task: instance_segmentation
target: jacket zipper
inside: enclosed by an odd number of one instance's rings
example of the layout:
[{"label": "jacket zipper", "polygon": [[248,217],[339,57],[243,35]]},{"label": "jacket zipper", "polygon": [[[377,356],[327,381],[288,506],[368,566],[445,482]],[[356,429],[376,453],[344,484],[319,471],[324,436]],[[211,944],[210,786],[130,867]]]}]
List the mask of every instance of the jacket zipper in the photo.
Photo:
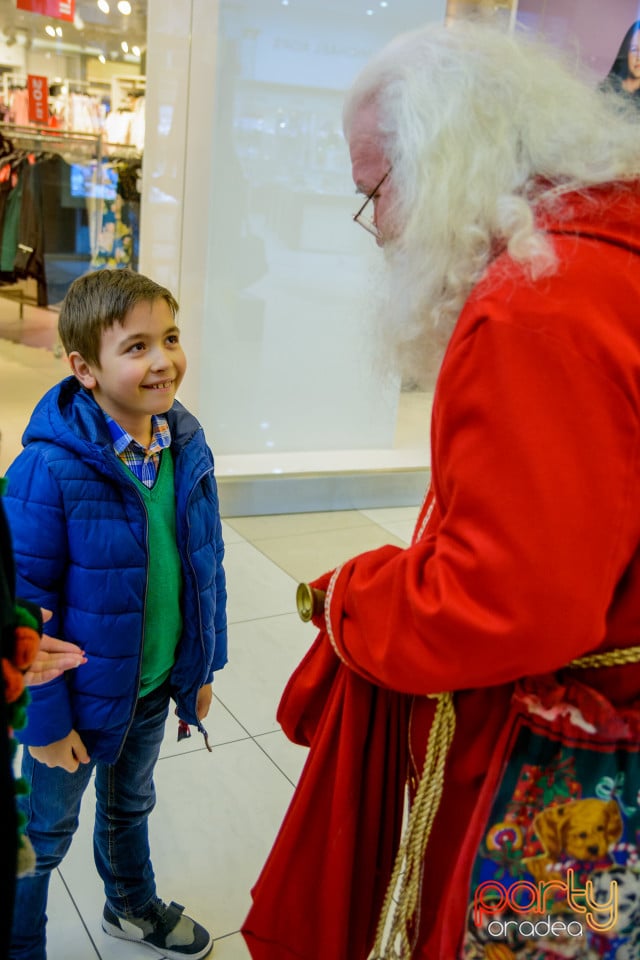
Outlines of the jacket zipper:
[{"label": "jacket zipper", "polygon": [[142,621],[142,626],[140,639],[138,665],[136,683],[136,698],[133,704],[128,722],[117,753],[116,760],[119,759],[127,737],[133,723],[139,694],[145,630],[146,618],[146,607],[148,588],[149,558],[148,539],[148,516],[143,499],[133,483],[128,481],[141,506],[145,521],[145,587],[143,600]]}]

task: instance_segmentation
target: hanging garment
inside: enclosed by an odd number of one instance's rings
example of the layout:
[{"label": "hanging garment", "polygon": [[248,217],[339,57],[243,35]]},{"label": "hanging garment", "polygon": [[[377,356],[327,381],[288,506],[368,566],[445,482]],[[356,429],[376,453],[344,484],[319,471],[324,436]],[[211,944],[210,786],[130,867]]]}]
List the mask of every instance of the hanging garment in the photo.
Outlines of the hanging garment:
[{"label": "hanging garment", "polygon": [[0,283],[13,282],[13,275],[11,271],[11,280],[9,280],[3,275],[2,266],[2,256],[4,228],[8,201],[10,195],[14,188],[13,173],[12,168],[10,163],[5,163],[0,169]]},{"label": "hanging garment", "polygon": [[44,307],[48,305],[48,300],[44,248],[44,237],[42,191],[40,174],[41,163],[27,162],[22,166],[21,177],[23,182],[16,250],[14,261],[14,274],[17,279],[34,278],[37,282],[37,305]]},{"label": "hanging garment", "polygon": [[116,269],[131,268],[133,263],[133,237],[130,226],[123,217],[123,201],[119,195],[114,200],[108,199],[102,200],[102,211],[96,245],[94,249],[91,261],[91,269],[99,269],[105,267]]},{"label": "hanging garment", "polygon": [[6,198],[0,254],[0,279],[6,283],[15,283],[15,259],[17,248],[21,209],[23,186],[22,169],[26,161],[20,161],[19,165],[10,168],[10,180],[11,188]]}]

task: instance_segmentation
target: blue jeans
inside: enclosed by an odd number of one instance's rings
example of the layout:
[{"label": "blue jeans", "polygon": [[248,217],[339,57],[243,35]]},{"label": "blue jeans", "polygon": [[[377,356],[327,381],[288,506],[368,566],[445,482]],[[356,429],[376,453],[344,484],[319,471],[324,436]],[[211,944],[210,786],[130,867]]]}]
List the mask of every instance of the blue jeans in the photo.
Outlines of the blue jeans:
[{"label": "blue jeans", "polygon": [[158,757],[169,705],[168,682],[139,700],[119,758],[113,765],[92,761],[71,774],[61,768],[50,768],[35,760],[24,750],[22,773],[32,791],[20,803],[28,819],[27,832],[36,853],[36,873],[18,880],[10,952],[10,960],[46,960],[46,907],[50,874],[59,865],[69,848],[78,823],[82,797],[95,768],[96,808],[94,831],[94,860],[103,882],[108,905],[119,916],[139,916],[156,894],[155,879],[150,857],[148,834],[148,818],[155,804],[153,773]]}]

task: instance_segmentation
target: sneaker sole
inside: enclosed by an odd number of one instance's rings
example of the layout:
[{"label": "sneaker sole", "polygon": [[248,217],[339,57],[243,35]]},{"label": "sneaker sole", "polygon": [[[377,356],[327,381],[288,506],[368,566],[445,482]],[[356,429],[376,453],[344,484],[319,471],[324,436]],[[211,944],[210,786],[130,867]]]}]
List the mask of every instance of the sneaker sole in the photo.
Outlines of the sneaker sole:
[{"label": "sneaker sole", "polygon": [[111,936],[128,942],[146,946],[153,951],[159,956],[171,960],[200,960],[208,955],[213,949],[213,939],[210,938],[209,943],[205,948],[197,952],[191,953],[173,951],[169,949],[162,949],[142,939],[138,939],[130,936],[120,929],[122,928],[108,922],[103,917],[102,922],[102,928],[104,932]]}]

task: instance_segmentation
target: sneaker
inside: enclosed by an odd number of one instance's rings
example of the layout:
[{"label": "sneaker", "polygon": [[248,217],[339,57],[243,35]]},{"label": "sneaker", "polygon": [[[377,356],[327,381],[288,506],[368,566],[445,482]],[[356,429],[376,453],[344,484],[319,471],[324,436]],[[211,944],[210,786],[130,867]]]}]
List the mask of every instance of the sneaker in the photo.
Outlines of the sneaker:
[{"label": "sneaker", "polygon": [[167,905],[158,898],[154,899],[141,917],[122,918],[114,914],[107,904],[103,909],[102,929],[108,934],[115,937],[146,944],[160,956],[172,960],[181,960],[186,957],[195,960],[205,957],[211,950],[213,942],[211,936],[205,928],[187,916],[183,915],[184,907],[174,902]]}]

